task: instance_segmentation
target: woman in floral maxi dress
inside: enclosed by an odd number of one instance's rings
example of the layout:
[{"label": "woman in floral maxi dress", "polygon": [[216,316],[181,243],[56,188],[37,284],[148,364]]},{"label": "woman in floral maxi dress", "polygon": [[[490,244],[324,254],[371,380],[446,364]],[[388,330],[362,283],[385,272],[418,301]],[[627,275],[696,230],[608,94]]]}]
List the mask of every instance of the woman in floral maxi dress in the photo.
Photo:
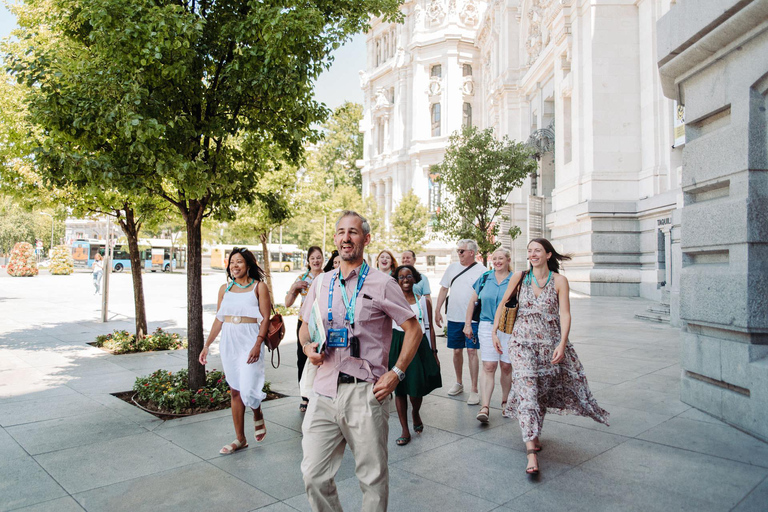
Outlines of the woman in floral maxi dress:
[{"label": "woman in floral maxi dress", "polygon": [[501,346],[496,332],[503,308],[520,283],[518,312],[509,346],[509,353],[513,368],[512,386],[507,402],[506,415],[518,419],[526,445],[528,461],[526,473],[534,475],[539,473],[537,453],[543,448],[539,440],[545,413],[572,414],[589,417],[608,426],[608,412],[599,407],[589,389],[584,370],[568,338],[571,322],[568,280],[558,272],[560,262],[571,258],[557,253],[548,240],[539,238],[528,243],[528,257],[531,267],[528,271],[517,273],[510,281],[496,314],[492,332],[494,345],[500,352]]}]

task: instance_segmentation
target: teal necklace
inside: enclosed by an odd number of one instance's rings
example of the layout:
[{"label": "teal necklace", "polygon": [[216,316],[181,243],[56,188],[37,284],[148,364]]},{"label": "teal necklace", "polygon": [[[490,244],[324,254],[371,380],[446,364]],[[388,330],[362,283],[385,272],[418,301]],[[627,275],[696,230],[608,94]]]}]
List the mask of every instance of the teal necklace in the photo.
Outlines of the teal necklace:
[{"label": "teal necklace", "polygon": [[242,285],[233,280],[231,282],[225,291],[229,291],[233,285],[235,285],[241,289],[245,289],[251,286],[255,281],[256,280],[252,278],[250,282],[246,285]]},{"label": "teal necklace", "polygon": [[533,271],[531,271],[531,273],[534,283],[535,281],[536,286],[542,289],[547,286],[548,282],[549,283],[553,273],[554,272],[550,271],[546,282],[544,286],[542,286],[539,284]]}]

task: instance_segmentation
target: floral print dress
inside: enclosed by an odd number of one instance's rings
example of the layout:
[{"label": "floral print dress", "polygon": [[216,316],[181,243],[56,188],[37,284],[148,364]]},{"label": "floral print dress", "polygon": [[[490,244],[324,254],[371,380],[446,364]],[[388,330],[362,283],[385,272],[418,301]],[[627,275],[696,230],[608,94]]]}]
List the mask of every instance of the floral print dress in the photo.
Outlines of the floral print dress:
[{"label": "floral print dress", "polygon": [[552,364],[553,353],[561,339],[561,331],[558,297],[552,277],[536,299],[532,285],[524,280],[519,293],[519,306],[512,336],[509,343],[509,355],[513,367],[512,386],[503,415],[518,419],[525,441],[532,441],[540,436],[544,417],[547,412],[558,414],[572,414],[589,417],[608,426],[608,412],[599,407],[589,388],[583,368],[572,345],[567,343],[563,361],[559,364]]}]

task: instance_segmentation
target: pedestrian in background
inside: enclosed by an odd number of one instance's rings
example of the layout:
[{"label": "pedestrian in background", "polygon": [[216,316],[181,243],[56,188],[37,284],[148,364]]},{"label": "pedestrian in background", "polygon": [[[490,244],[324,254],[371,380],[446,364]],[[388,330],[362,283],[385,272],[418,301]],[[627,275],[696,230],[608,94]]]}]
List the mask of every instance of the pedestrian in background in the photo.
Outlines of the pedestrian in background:
[{"label": "pedestrian in background", "polygon": [[324,267],[323,268],[323,272],[329,272],[335,269],[339,266],[341,260],[338,251],[334,249],[328,259]]},{"label": "pedestrian in background", "polygon": [[491,259],[494,270],[487,272],[473,283],[474,291],[468,305],[465,322],[464,332],[467,337],[474,336],[472,322],[475,306],[479,300],[480,311],[477,336],[480,347],[480,356],[483,368],[483,378],[481,384],[481,407],[476,417],[481,423],[487,423],[489,419],[491,398],[495,385],[495,375],[497,367],[501,367],[500,383],[503,398],[501,404],[502,414],[506,407],[511,386],[512,368],[508,352],[508,345],[509,335],[500,331],[496,333],[501,345],[501,350],[495,349],[492,337],[492,331],[495,313],[506,291],[510,276],[511,253],[507,249],[500,248],[493,253]]},{"label": "pedestrian in background", "polygon": [[455,262],[449,265],[440,283],[441,287],[438,298],[435,314],[435,324],[441,328],[443,324],[443,319],[440,311],[444,303],[449,302],[446,309],[447,325],[447,347],[453,350],[453,361],[456,378],[456,383],[448,390],[448,395],[453,396],[460,394],[464,391],[462,379],[463,367],[463,352],[466,347],[471,381],[471,391],[467,400],[467,405],[475,405],[479,404],[478,381],[479,364],[477,353],[479,346],[477,339],[477,322],[473,322],[472,326],[474,334],[473,338],[467,338],[463,331],[466,313],[473,291],[472,285],[487,269],[475,261],[478,246],[474,240],[464,239],[457,242],[457,251],[459,262]]},{"label": "pedestrian in background", "polygon": [[[307,321],[315,321],[310,313],[316,298],[321,305],[321,320],[327,334],[324,347],[318,352],[318,343],[311,340],[307,323],[302,325],[300,336],[310,363],[318,366],[313,388],[317,395],[310,403],[302,427],[303,458],[301,467],[310,506],[315,511],[342,511],[334,480],[344,455],[345,446],[349,445],[355,460],[355,470],[362,492],[362,510],[369,512],[387,511],[389,490],[387,445],[390,395],[405,377],[407,368],[418,348],[422,335],[418,322],[396,281],[389,276],[371,268],[364,260],[365,246],[370,243],[370,226],[365,218],[353,211],[344,211],[337,222],[334,240],[342,259],[339,269],[316,279],[301,310]],[[392,320],[406,331],[402,348],[395,366],[388,370],[388,357],[392,336]]]},{"label": "pedestrian in background", "polygon": [[[311,284],[315,278],[323,272],[323,252],[321,248],[317,246],[311,246],[307,252],[307,269],[299,276],[286,293],[285,302],[285,307],[291,307],[300,294],[302,298],[302,305]],[[297,325],[297,358],[298,380],[300,383],[303,373],[307,358],[302,349],[299,339],[299,332],[303,321],[300,307],[299,317]],[[302,400],[299,406],[300,412],[305,412],[309,401],[308,397],[302,396]]]},{"label": "pedestrian in background", "polygon": [[397,262],[392,252],[386,249],[381,251],[378,255],[376,259],[376,266],[378,270],[382,272],[391,276],[394,268],[397,267]]},{"label": "pedestrian in background", "polygon": [[265,275],[252,252],[246,248],[234,247],[226,268],[229,283],[221,286],[218,297],[216,318],[206,342],[199,356],[199,363],[205,366],[210,346],[221,332],[220,354],[227,382],[230,386],[232,418],[237,439],[220,450],[220,454],[228,455],[248,446],[245,435],[244,420],[246,407],[252,408],[254,420],[254,435],[257,442],[261,442],[267,434],[261,406],[266,395],[263,391],[265,380],[265,358],[261,357],[269,326],[268,318],[272,307],[268,288],[264,281]]},{"label": "pedestrian in background", "polygon": [[539,472],[538,454],[542,449],[540,438],[545,413],[572,414],[589,417],[608,426],[608,412],[600,408],[590,391],[583,368],[568,338],[571,324],[568,280],[559,273],[560,261],[571,260],[570,256],[559,254],[548,240],[537,237],[528,243],[528,259],[531,267],[526,271],[518,273],[511,279],[496,312],[492,332],[493,342],[498,352],[503,350],[497,331],[504,306],[520,283],[518,299],[519,305],[509,346],[509,351],[513,369],[513,383],[506,407],[507,414],[518,419],[527,451],[526,473],[536,476]]},{"label": "pedestrian in background", "polygon": [[100,292],[101,281],[103,274],[103,263],[101,254],[97,252],[95,255],[93,264],[92,265],[92,279],[95,290],[94,295],[99,294]]},{"label": "pedestrian in background", "polygon": [[[412,408],[413,428],[418,435],[425,429],[420,414],[423,397],[442,386],[434,329],[432,327],[432,306],[423,296],[417,297],[412,289],[423,277],[412,265],[401,265],[395,269],[394,275],[404,295],[412,310],[416,315],[423,334],[418,350],[410,364],[405,379],[398,384],[395,390],[396,407],[402,430],[401,436],[395,440],[398,446],[403,446],[409,443],[411,439],[408,423],[408,398],[410,398]],[[389,354],[389,367],[395,366],[400,355],[405,334],[401,328],[393,323],[392,342]]]}]

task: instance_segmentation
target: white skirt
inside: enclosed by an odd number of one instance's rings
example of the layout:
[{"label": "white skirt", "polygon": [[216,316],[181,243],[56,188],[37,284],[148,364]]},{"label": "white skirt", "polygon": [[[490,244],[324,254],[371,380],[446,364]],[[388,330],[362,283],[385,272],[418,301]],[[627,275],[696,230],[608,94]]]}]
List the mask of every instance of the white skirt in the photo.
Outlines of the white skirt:
[{"label": "white skirt", "polygon": [[256,410],[267,395],[262,391],[265,383],[265,361],[268,356],[268,350],[263,342],[259,360],[251,364],[247,364],[248,356],[255,343],[259,330],[259,324],[240,324],[224,323],[222,327],[222,336],[220,346],[220,355],[227,382],[232,389],[240,392],[242,402],[247,406]]},{"label": "white skirt", "polygon": [[508,350],[508,342],[511,337],[511,335],[498,330],[497,335],[500,341],[502,349],[502,354],[499,354],[493,346],[492,337],[492,322],[480,321],[478,329],[478,335],[480,347],[481,361],[511,363]]}]

